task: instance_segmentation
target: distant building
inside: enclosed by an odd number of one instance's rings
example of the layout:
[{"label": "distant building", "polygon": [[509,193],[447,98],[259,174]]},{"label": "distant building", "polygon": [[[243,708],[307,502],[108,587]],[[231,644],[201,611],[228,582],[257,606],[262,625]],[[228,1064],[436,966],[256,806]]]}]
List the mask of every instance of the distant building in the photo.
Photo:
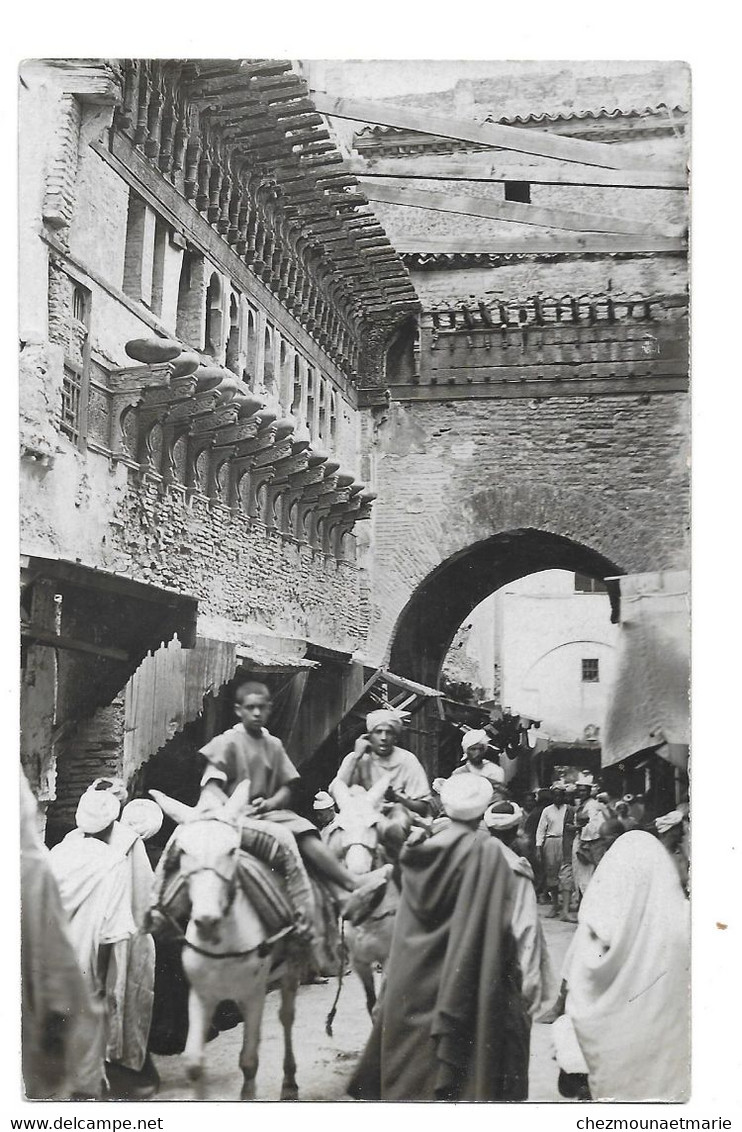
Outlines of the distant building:
[{"label": "distant building", "polygon": [[598,744],[614,674],[617,627],[611,624],[609,599],[603,583],[579,574],[553,570],[534,574],[504,587],[494,596],[495,655],[501,681],[502,706],[540,721],[540,738],[554,744]]},{"label": "distant building", "polygon": [[471,614],[454,640],[443,670],[453,678],[466,679],[486,689],[497,689],[495,700],[504,710],[540,721],[535,751],[541,756],[536,766],[547,780],[555,766],[572,765],[597,770],[600,764],[600,740],[614,676],[618,628],[610,620],[610,604],[605,585],[597,579],[561,570],[550,570],[533,574],[502,587]]}]

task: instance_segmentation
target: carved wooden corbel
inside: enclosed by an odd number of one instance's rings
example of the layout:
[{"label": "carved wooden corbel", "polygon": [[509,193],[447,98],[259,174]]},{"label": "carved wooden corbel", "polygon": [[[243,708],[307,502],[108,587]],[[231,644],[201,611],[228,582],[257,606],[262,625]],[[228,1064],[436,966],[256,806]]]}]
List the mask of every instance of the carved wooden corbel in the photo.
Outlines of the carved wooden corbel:
[{"label": "carved wooden corbel", "polygon": [[141,405],[148,390],[169,388],[171,378],[171,363],[155,365],[150,365],[112,369],[110,373],[110,381],[112,392],[109,431],[109,446],[114,460],[135,456],[135,453],[128,453],[124,441],[122,422],[126,412]]}]

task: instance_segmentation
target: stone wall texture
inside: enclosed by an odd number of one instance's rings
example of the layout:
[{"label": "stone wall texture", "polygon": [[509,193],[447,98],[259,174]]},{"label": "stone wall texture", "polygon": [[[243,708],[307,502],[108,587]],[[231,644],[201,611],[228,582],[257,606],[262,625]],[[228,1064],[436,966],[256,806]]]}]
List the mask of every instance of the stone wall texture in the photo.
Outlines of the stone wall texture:
[{"label": "stone wall texture", "polygon": [[645,397],[616,396],[420,403],[412,405],[394,404],[377,414],[373,434],[374,487],[378,494],[372,522],[373,555],[368,557],[372,595],[369,659],[380,662],[388,657],[397,620],[418,585],[444,561],[499,533],[526,528],[558,534],[600,553],[628,573],[685,566],[688,511],[688,406],[684,394],[654,394]]}]

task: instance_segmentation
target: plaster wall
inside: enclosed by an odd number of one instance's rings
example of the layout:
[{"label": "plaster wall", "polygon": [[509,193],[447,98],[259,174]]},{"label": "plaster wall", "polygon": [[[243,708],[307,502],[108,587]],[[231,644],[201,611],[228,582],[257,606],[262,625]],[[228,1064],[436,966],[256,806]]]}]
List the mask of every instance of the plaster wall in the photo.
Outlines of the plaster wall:
[{"label": "plaster wall", "polygon": [[[501,677],[501,702],[513,710],[541,721],[540,738],[572,743],[582,740],[586,726],[602,727],[614,676],[618,627],[610,623],[610,603],[606,593],[574,593],[574,574],[564,571],[546,571],[520,580],[500,589],[495,596],[494,618],[498,625],[498,665]],[[582,659],[598,659],[599,680],[595,683],[582,680]]]}]

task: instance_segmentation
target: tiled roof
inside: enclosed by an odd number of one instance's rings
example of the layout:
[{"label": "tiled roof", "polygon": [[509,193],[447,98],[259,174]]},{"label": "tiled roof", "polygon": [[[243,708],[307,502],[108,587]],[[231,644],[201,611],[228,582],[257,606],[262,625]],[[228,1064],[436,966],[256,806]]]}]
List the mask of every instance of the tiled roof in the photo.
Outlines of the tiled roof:
[{"label": "tiled roof", "polygon": [[[528,113],[511,115],[477,114],[473,115],[473,121],[480,123],[494,123],[512,125],[520,125],[606,119],[657,117],[666,117],[668,113],[684,118],[688,112],[687,108],[679,105],[667,106],[662,104],[652,106],[618,107],[609,108],[605,107],[568,111]],[[364,127],[356,133],[356,137],[368,137],[407,132],[396,127],[378,125]]]}]

